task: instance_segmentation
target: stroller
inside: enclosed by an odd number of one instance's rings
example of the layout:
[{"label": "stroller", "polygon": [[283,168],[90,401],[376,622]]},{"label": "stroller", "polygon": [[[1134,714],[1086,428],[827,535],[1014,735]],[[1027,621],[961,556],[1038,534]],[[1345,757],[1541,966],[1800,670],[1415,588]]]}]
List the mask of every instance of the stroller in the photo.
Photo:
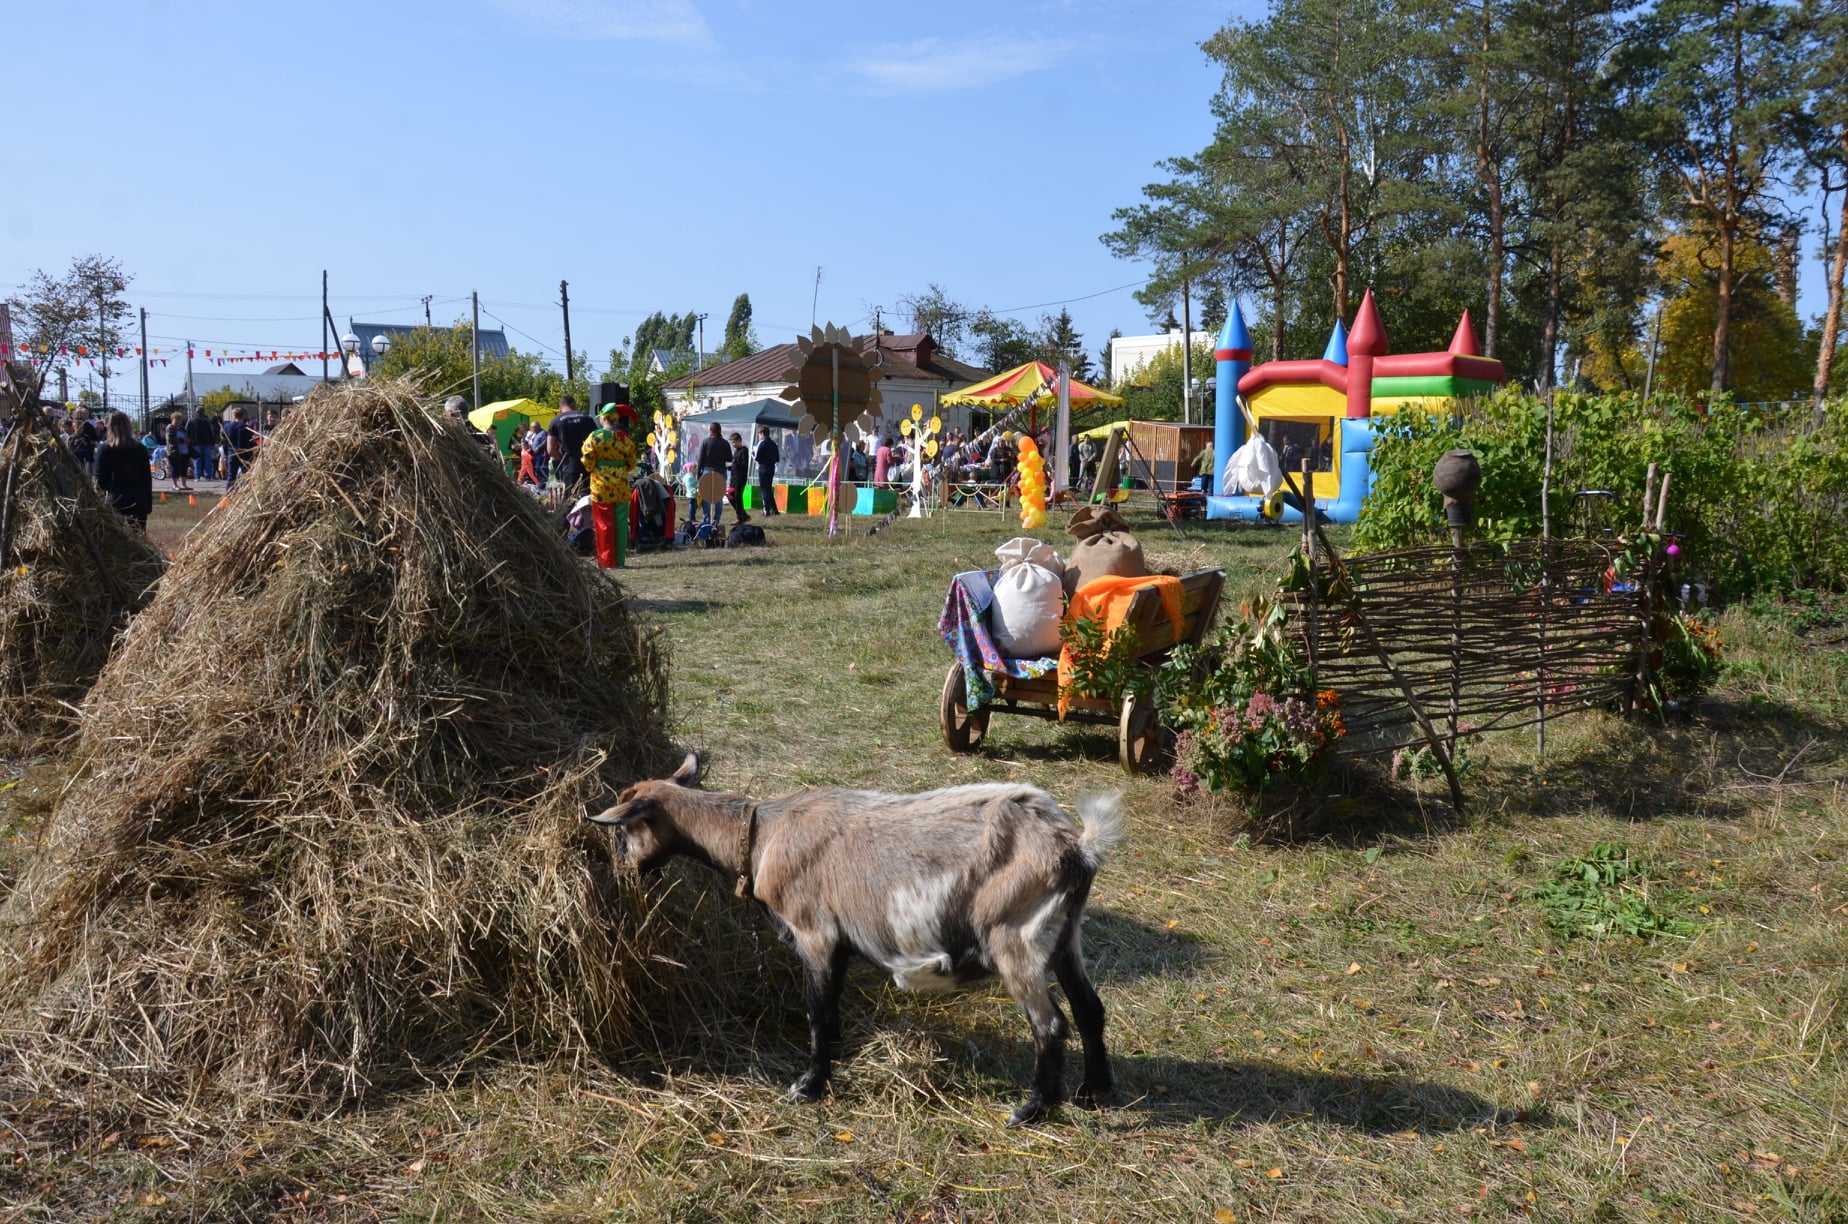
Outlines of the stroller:
[{"label": "stroller", "polygon": [[645,471],[638,476],[632,491],[629,512],[631,541],[636,551],[652,551],[664,547],[674,538],[675,522],[675,499],[669,487],[651,472]]}]

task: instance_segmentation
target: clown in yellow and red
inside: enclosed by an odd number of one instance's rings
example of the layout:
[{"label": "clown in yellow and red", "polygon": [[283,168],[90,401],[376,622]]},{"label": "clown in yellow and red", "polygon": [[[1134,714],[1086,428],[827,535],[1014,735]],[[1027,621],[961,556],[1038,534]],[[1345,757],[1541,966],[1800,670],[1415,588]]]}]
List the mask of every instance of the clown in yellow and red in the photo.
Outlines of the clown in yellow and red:
[{"label": "clown in yellow and red", "polygon": [[638,459],[638,452],[630,431],[636,415],[628,403],[605,403],[599,411],[600,426],[586,438],[581,451],[582,462],[588,474],[598,563],[603,568],[619,567],[625,564],[631,482]]}]

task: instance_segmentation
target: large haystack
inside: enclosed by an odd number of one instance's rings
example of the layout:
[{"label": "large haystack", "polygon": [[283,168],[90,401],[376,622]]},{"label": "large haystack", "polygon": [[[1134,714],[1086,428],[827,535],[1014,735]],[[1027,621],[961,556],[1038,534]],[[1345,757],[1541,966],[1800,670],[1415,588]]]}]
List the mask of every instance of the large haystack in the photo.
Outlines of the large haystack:
[{"label": "large haystack", "polygon": [[0,755],[24,754],[68,733],[74,725],[73,710],[102,669],[112,641],[131,612],[145,602],[161,572],[161,555],[143,534],[100,498],[90,477],[30,405],[12,400],[9,390],[0,390],[15,426],[0,448]]},{"label": "large haystack", "polygon": [[613,581],[571,555],[531,501],[405,383],[319,395],[280,426],[234,495],[188,539],[154,602],[134,620],[84,706],[74,782],[52,816],[43,855],[0,914],[9,950],[0,955],[0,1018],[20,1069],[66,1067],[82,1079],[162,1096],[236,1093],[244,1103],[354,1096],[416,1065],[450,1067],[487,1052],[606,1051],[627,1041],[643,981],[639,891],[611,870],[608,840],[580,819],[621,785],[665,765],[665,660]]}]

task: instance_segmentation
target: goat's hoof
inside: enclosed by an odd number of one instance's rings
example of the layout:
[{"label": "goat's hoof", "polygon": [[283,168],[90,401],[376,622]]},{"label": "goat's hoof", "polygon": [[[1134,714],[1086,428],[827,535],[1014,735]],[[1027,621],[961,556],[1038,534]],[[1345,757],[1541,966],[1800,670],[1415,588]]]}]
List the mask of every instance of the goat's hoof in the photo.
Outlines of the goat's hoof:
[{"label": "goat's hoof", "polygon": [[826,1094],[827,1078],[808,1073],[802,1076],[789,1087],[788,1094],[792,1101],[812,1103],[818,1101]]},{"label": "goat's hoof", "polygon": [[1050,1115],[1056,1106],[1056,1102],[1048,1103],[1036,1095],[1015,1109],[1006,1122],[1007,1128],[1016,1128],[1032,1124],[1043,1120]]}]

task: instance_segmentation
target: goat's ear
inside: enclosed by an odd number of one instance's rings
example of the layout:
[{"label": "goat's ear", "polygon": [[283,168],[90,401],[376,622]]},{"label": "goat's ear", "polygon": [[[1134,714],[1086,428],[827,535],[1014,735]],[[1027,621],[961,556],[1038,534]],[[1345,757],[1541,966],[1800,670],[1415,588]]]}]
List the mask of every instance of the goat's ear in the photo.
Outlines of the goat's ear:
[{"label": "goat's ear", "polygon": [[697,784],[699,769],[699,763],[696,753],[689,752],[680,767],[671,775],[669,780],[684,786],[692,787]]},{"label": "goat's ear", "polygon": [[646,815],[647,804],[625,800],[597,814],[587,814],[586,819],[594,823],[612,827],[623,827]]}]

